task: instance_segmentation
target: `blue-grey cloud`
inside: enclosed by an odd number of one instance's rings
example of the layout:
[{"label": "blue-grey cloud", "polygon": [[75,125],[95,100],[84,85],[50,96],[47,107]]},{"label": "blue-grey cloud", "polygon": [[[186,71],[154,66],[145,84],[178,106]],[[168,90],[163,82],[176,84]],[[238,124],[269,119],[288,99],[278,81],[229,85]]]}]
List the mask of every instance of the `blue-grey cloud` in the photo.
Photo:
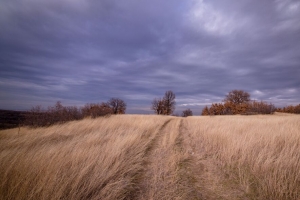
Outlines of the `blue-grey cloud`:
[{"label": "blue-grey cloud", "polygon": [[173,0],[162,1],[130,0],[122,2],[111,0],[55,0],[51,1],[39,0],[12,0],[0,2],[0,44],[0,109],[27,109],[36,104],[47,106],[60,99],[64,105],[82,105],[89,102],[101,102],[113,97],[120,97],[128,103],[128,113],[151,113],[150,104],[153,98],[162,96],[166,90],[173,90],[177,96],[177,114],[187,107],[193,109],[194,113],[199,114],[203,106],[222,101],[227,92],[233,89],[242,89],[250,93],[253,99],[265,100],[279,106],[300,103],[300,2],[295,0],[258,1],[216,0],[195,0],[180,2]]}]

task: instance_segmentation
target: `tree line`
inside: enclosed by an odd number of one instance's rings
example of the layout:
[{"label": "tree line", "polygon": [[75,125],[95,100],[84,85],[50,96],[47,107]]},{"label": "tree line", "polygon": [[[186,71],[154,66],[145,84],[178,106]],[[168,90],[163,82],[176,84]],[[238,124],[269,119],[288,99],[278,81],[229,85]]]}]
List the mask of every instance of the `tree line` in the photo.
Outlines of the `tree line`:
[{"label": "tree line", "polygon": [[[202,111],[202,115],[225,115],[246,114],[248,115],[253,114],[272,114],[277,110],[273,104],[262,101],[255,101],[250,99],[250,94],[242,90],[231,90],[225,97],[222,103],[214,103],[210,106],[204,107]],[[176,103],[175,98],[176,96],[173,91],[166,91],[162,98],[156,98],[152,101],[151,108],[155,114],[162,115],[170,115],[174,113]],[[181,117],[193,116],[192,110],[188,109],[182,111]]]},{"label": "tree line", "polygon": [[[211,106],[205,106],[202,111],[201,115],[235,115],[240,114],[245,115],[268,114],[272,114],[275,112],[282,112],[300,114],[300,104],[296,106],[289,106],[282,108],[276,108],[273,103],[268,103],[264,101],[260,101],[252,100],[249,93],[242,90],[231,90],[225,97],[221,103],[212,103]],[[172,115],[175,109],[176,104],[175,99],[176,96],[173,91],[166,91],[162,98],[156,98],[152,101],[151,105],[151,109],[153,110],[155,114],[160,115]],[[181,117],[193,116],[192,110],[188,109],[182,111]]]},{"label": "tree line", "polygon": [[23,125],[31,126],[32,127],[49,126],[55,124],[62,123],[75,120],[79,120],[88,117],[95,118],[101,116],[106,116],[114,114],[125,114],[126,109],[127,105],[124,101],[118,98],[112,98],[107,102],[86,104],[86,105],[82,107],[70,106],[63,106],[59,100],[54,106],[50,106],[45,110],[40,106],[36,106],[24,114],[24,118]]},{"label": "tree line", "polygon": [[[125,114],[127,105],[122,99],[116,98],[111,98],[109,101],[100,103],[90,103],[82,107],[70,106],[64,106],[58,101],[54,106],[50,106],[45,110],[40,106],[36,106],[22,115],[22,125],[33,126],[31,127],[48,126],[54,124],[68,122],[66,121],[79,120],[88,117],[95,118],[101,116],[108,116],[114,114]],[[300,114],[300,104],[296,106],[289,106],[282,108],[276,108],[273,104],[262,101],[256,101],[251,99],[249,93],[242,90],[231,90],[225,97],[222,103],[212,103],[211,106],[205,106],[202,110],[201,115],[233,115],[240,114],[244,115],[265,114],[272,114],[275,112],[283,112]],[[164,96],[160,98],[154,98],[151,104],[151,111],[152,109],[156,115],[174,115],[176,100],[175,102],[176,94],[170,90],[165,92]],[[187,109],[182,112],[181,116],[184,117],[193,116],[193,113],[191,109]]]},{"label": "tree line", "polygon": [[277,108],[276,111],[278,112],[289,113],[296,114],[300,114],[300,104],[299,104],[295,106],[292,106],[292,105],[285,107],[281,108]]}]

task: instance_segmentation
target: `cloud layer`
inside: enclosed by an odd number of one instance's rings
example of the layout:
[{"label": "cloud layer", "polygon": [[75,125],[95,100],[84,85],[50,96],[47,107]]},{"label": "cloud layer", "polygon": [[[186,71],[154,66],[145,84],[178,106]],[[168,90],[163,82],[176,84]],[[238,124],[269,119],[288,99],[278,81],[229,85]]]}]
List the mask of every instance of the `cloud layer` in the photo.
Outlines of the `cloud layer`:
[{"label": "cloud layer", "polygon": [[0,2],[0,71],[0,95],[1,109],[27,109],[36,104],[47,106],[60,99],[64,105],[82,105],[89,102],[101,102],[113,97],[120,97],[128,103],[128,113],[151,113],[150,104],[153,98],[162,96],[166,90],[173,90],[177,96],[177,112],[190,107],[196,114],[200,113],[202,107],[213,102],[220,102],[231,89],[242,89],[249,92],[253,99],[265,100],[279,106],[300,103],[300,2],[293,0],[260,1],[256,0],[241,1],[235,0],[193,0],[182,2],[171,0],[161,1],[129,0],[125,1],[105,0],[55,0],[51,1],[41,0],[12,0]]}]

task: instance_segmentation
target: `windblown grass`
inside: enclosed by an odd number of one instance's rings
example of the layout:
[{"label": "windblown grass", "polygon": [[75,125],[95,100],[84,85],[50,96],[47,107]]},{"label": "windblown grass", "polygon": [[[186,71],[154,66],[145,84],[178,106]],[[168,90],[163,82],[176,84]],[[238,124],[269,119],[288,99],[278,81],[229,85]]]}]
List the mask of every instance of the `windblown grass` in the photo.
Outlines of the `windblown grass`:
[{"label": "windblown grass", "polygon": [[90,119],[44,128],[33,129],[21,128],[19,135],[17,129],[2,131],[0,135],[0,199],[118,199],[123,199],[135,190],[134,183],[143,167],[142,164],[144,154],[153,134],[167,119],[162,117],[154,116],[125,116],[123,115],[106,118]]},{"label": "windblown grass", "polygon": [[0,199],[6,200],[11,199],[76,199],[206,199],[288,199],[295,200],[300,198],[300,116],[295,115],[251,116],[236,116],[194,117],[181,118],[161,116],[121,115],[92,119],[87,119],[49,127],[32,129],[28,128],[14,129],[0,131]]},{"label": "windblown grass", "polygon": [[223,172],[229,175],[240,184],[251,199],[300,199],[300,116],[295,115],[285,116],[278,116],[235,116],[195,117],[191,118],[187,121],[189,129],[192,133],[194,142],[197,147],[195,148],[200,151],[204,149],[207,154],[211,156],[222,166]]}]

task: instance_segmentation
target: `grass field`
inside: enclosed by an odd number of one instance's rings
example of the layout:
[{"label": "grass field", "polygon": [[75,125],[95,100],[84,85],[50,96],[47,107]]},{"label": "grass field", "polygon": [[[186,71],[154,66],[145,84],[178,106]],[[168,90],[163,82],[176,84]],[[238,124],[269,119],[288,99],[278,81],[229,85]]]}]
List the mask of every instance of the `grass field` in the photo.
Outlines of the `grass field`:
[{"label": "grass field", "polygon": [[300,199],[300,115],[237,116],[191,117],[186,118],[162,116],[122,115],[92,119],[87,119],[49,127],[32,129],[24,127],[0,131],[0,200],[17,199],[75,199],[205,199],[226,199],[230,200],[239,199]]}]

